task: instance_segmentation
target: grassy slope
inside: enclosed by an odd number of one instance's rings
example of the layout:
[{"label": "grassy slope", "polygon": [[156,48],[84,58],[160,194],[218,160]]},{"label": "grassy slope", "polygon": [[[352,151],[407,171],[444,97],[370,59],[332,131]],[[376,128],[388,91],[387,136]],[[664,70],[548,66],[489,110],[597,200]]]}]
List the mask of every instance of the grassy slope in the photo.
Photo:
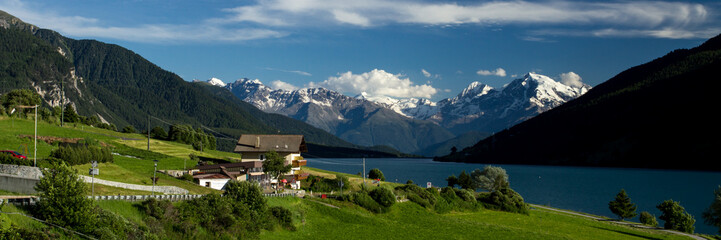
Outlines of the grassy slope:
[{"label": "grassy slope", "polygon": [[261,239],[309,239],[313,238],[334,239],[687,239],[687,238],[657,231],[643,230],[620,226],[605,222],[593,221],[581,218],[543,210],[532,210],[529,216],[488,210],[473,212],[438,214],[429,211],[414,203],[408,202],[395,204],[389,213],[381,214],[372,214],[360,208],[331,200],[332,204],[341,206],[340,209],[331,208],[305,199],[289,198],[270,198],[268,204],[290,208],[294,213],[294,220],[299,229],[295,232],[280,230],[272,232],[263,232]]},{"label": "grassy slope", "polygon": [[[114,163],[99,163],[100,174],[97,178],[106,180],[145,185],[152,185],[151,178],[153,174],[153,160],[159,160],[157,169],[183,169],[184,165],[189,168],[198,163],[188,159],[188,154],[192,152],[205,157],[223,159],[232,155],[215,151],[210,151],[201,153],[192,150],[190,146],[172,142],[151,140],[151,152],[146,151],[147,147],[147,141],[141,134],[127,134],[80,125],[70,124],[62,127],[38,121],[38,136],[54,136],[68,138],[91,138],[115,146],[114,152],[118,152],[123,155],[114,155]],[[0,117],[0,149],[19,150],[20,146],[27,145],[28,149],[28,158],[32,160],[33,150],[33,143],[32,138],[18,138],[20,134],[34,135],[34,120],[11,119],[7,117]],[[157,185],[177,186],[189,190],[191,194],[203,194],[215,191],[186,181],[179,180],[163,174],[156,174],[159,178]],[[96,194],[112,195],[123,194],[140,194],[144,192],[109,187],[96,184]],[[50,151],[57,147],[38,140],[38,159],[48,158]],[[81,174],[87,176],[90,164],[72,166]],[[142,139],[140,140],[126,140],[128,139]],[[129,155],[134,157],[122,156]]]},{"label": "grassy slope", "polygon": [[[335,209],[305,199],[289,198],[269,198],[269,204],[273,206],[285,206],[293,211],[295,224],[299,230],[295,232],[277,230],[273,232],[263,232],[261,239],[304,239],[321,237],[331,239],[429,239],[433,238],[448,239],[608,239],[685,239],[679,236],[666,234],[657,231],[651,232],[540,210],[532,210],[529,216],[487,210],[460,213],[436,214],[410,202],[396,204],[389,213],[373,214],[357,206],[345,202],[327,201],[342,208]],[[89,137],[118,146],[117,150],[140,158],[120,156],[115,156],[115,164],[100,164],[101,174],[98,178],[140,184],[149,184],[152,173],[152,159],[160,159],[159,169],[182,169],[185,156],[193,151],[189,146],[170,142],[151,140],[151,152],[144,151],[148,140],[137,134],[125,134],[88,127],[62,128],[41,122],[38,126],[40,136],[57,136],[77,138]],[[16,150],[24,142],[32,153],[32,140],[16,138],[18,134],[32,134],[33,121],[15,119],[14,124],[6,117],[0,117],[0,148]],[[137,208],[136,203],[117,201],[98,201],[97,204],[142,225],[143,214]],[[160,174],[159,185],[171,185],[183,187],[194,193],[206,193],[210,190],[191,183],[182,181]],[[141,191],[135,191],[96,185],[96,194],[148,194]],[[54,146],[38,141],[38,158],[47,157]],[[303,170],[311,174],[334,178],[337,173],[307,167]],[[212,158],[238,157],[230,154],[210,151],[196,154]],[[11,215],[12,222],[23,225],[36,223],[21,216]],[[341,174],[349,177],[356,189],[362,178],[349,174]],[[89,165],[74,166],[81,173],[87,173]],[[4,206],[3,211],[19,211],[10,206]],[[383,182],[384,187],[391,187],[396,184]],[[122,140],[121,138],[136,138],[142,140]],[[187,160],[187,166],[196,165]]]}]

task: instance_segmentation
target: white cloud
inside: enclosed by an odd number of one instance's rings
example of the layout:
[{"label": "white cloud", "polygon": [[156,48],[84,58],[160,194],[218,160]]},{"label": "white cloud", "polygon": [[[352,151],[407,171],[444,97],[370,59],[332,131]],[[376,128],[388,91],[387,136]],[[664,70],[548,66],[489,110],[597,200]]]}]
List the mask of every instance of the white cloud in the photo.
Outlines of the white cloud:
[{"label": "white cloud", "polygon": [[[716,5],[705,5],[694,3],[658,1],[622,1],[610,2],[600,1],[596,2],[576,1],[526,1],[508,0],[468,3],[402,0],[397,1],[375,0],[356,1],[352,0],[263,0],[250,5],[227,10],[235,14],[226,19],[239,22],[248,21],[271,26],[288,25],[303,26],[315,26],[320,24],[343,25],[347,24],[364,27],[393,24],[420,24],[444,26],[462,24],[526,24],[549,25],[602,25],[625,29],[637,29],[641,31],[652,31],[646,35],[661,38],[676,38],[680,35],[666,33],[683,31],[697,38],[705,38],[706,36],[698,36],[699,32],[708,29],[708,25],[719,25],[711,16],[708,8]],[[535,36],[525,38],[531,41],[543,39]]]},{"label": "white cloud", "polygon": [[560,74],[561,82],[562,84],[573,87],[578,87],[576,88],[582,87],[585,85],[582,81],[582,78],[577,74],[573,72],[567,72],[569,73],[564,73]]},{"label": "white cloud", "polygon": [[426,77],[430,77],[432,76],[429,72],[424,69],[421,69],[422,74]]},{"label": "white cloud", "polygon": [[501,68],[497,68],[496,70],[478,70],[476,73],[479,75],[485,76],[489,76],[493,75],[495,76],[504,77],[506,76],[506,72],[505,70]]},{"label": "white cloud", "polygon": [[195,24],[145,24],[133,26],[111,26],[106,24],[100,19],[77,16],[66,16],[35,6],[29,6],[18,0],[12,1],[0,1],[0,9],[7,12],[24,21],[42,28],[52,29],[68,36],[76,37],[106,38],[137,42],[233,42],[272,38],[278,38],[288,36],[287,32],[263,28],[225,25],[208,20],[199,22]]},{"label": "white cloud", "polygon": [[337,76],[330,77],[326,80],[318,83],[310,82],[309,87],[322,87],[337,91],[346,93],[359,94],[364,92],[372,96],[383,96],[403,98],[415,97],[428,98],[437,93],[437,89],[427,84],[419,85],[414,84],[409,78],[404,78],[399,74],[392,74],[383,70],[375,69],[369,72],[358,74],[354,74],[350,71],[341,73]]},{"label": "white cloud", "polygon": [[284,90],[291,91],[299,89],[300,88],[296,86],[289,83],[278,80],[276,80],[271,82],[271,88],[274,89],[280,89]]},{"label": "white cloud", "polygon": [[292,73],[304,76],[312,76],[312,74],[304,71],[296,70],[289,70],[279,69],[267,67],[264,69],[272,71],[286,72],[287,73]]}]

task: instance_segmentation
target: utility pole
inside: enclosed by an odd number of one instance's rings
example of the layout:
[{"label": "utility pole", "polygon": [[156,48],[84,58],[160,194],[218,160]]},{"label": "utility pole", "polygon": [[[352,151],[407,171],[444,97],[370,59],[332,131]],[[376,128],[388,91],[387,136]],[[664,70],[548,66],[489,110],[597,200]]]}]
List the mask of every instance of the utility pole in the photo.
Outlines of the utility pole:
[{"label": "utility pole", "polygon": [[147,136],[148,139],[147,144],[147,150],[150,151],[150,126],[151,122],[150,115],[148,115],[148,119]]},{"label": "utility pole", "polygon": [[61,77],[61,104],[60,102],[61,108],[61,127],[65,126],[64,125],[64,83],[63,85],[64,81]]},{"label": "utility pole", "polygon": [[366,171],[365,164],[365,158],[363,158],[363,183],[365,188],[366,184],[366,173],[365,169]]},{"label": "utility pole", "polygon": [[36,105],[34,106],[35,110],[35,129],[34,146],[34,152],[33,157],[34,163],[34,167],[37,167],[36,163],[37,155],[37,137],[38,139],[37,132],[37,109],[39,105]]},{"label": "utility pole", "polygon": [[153,160],[154,162],[154,169],[152,182],[153,182],[152,192],[152,196],[155,197],[155,193],[154,191],[156,179],[157,166],[158,160]]}]

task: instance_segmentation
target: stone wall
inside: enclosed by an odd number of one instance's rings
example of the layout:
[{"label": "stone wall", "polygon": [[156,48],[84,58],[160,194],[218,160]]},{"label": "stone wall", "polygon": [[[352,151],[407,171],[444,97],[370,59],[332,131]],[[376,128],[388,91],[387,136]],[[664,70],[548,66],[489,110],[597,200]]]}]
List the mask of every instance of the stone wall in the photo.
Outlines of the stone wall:
[{"label": "stone wall", "polygon": [[36,179],[40,179],[42,176],[42,174],[39,168],[35,167],[25,166],[12,165],[4,164],[0,164],[0,174],[4,174],[18,176],[26,178]]},{"label": "stone wall", "polygon": [[28,178],[13,175],[5,174],[0,174],[0,189],[7,191],[26,194],[35,194],[36,192],[34,188],[39,181],[38,179]]},{"label": "stone wall", "polygon": [[32,194],[36,193],[34,187],[42,176],[41,171],[36,167],[12,165],[4,164],[0,164],[0,189],[7,191],[28,194]]}]

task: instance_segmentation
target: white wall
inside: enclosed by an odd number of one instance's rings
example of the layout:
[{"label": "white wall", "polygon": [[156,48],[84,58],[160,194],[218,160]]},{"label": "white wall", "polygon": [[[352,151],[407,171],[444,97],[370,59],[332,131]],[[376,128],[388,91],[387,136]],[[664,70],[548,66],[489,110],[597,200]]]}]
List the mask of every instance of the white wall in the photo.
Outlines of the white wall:
[{"label": "white wall", "polygon": [[230,179],[199,179],[199,185],[204,186],[209,186],[206,184],[210,184],[209,187],[214,189],[221,190],[224,186]]}]

